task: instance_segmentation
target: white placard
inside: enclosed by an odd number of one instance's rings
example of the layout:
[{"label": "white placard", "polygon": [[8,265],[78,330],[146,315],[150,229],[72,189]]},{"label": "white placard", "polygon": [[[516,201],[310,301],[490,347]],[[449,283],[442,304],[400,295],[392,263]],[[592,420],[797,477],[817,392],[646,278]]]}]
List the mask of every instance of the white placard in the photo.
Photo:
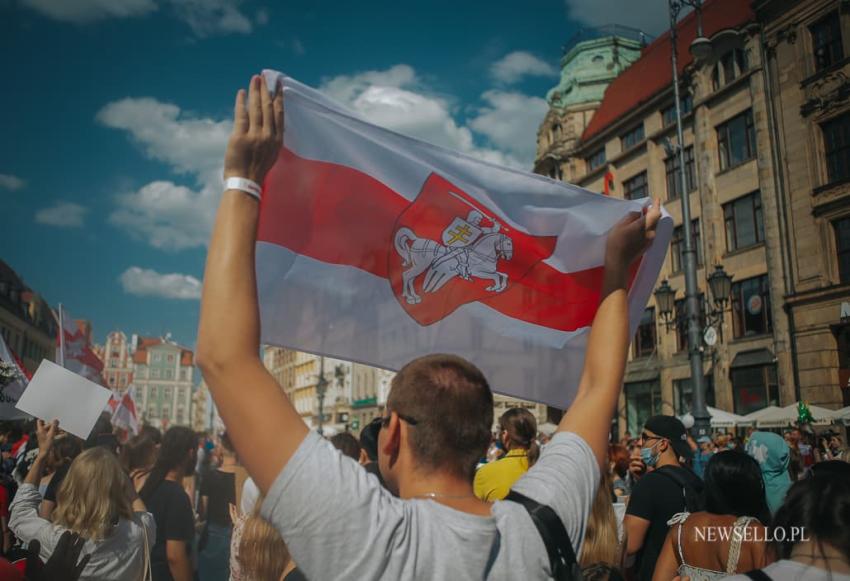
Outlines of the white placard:
[{"label": "white placard", "polygon": [[48,422],[58,419],[60,428],[83,439],[87,438],[108,401],[111,391],[48,360],[43,360],[17,403],[17,408],[31,415]]}]

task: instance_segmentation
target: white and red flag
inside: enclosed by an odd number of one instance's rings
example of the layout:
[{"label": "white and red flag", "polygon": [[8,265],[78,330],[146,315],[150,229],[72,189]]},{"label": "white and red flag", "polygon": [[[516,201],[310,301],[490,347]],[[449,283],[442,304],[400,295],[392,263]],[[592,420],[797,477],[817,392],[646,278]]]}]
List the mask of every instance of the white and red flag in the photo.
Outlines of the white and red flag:
[{"label": "white and red flag", "polygon": [[[286,130],[280,158],[265,180],[256,248],[256,264],[263,342],[318,353],[396,370],[411,359],[429,353],[454,353],[479,365],[498,392],[564,408],[573,400],[581,370],[589,329],[600,300],[607,231],[627,213],[644,208],[648,200],[626,201],[596,194],[545,177],[497,166],[368,124],[318,92],[276,72],[265,71],[268,86],[283,82]],[[665,212],[656,239],[632,277],[630,289],[630,323],[635,331],[660,270],[672,231],[672,220]]]},{"label": "white and red flag", "polygon": [[139,426],[135,402],[132,396],[130,389],[127,389],[114,409],[111,419],[113,426],[126,430],[132,435],[138,434]]},{"label": "white and red flag", "polygon": [[14,352],[6,343],[2,335],[0,335],[0,420],[9,420],[27,418],[27,414],[18,409],[16,405],[32,376]]},{"label": "white and red flag", "polygon": [[104,365],[91,348],[89,341],[82,328],[69,315],[61,306],[56,316],[62,334],[57,336],[57,361],[67,369],[98,384],[103,385],[102,373]]}]

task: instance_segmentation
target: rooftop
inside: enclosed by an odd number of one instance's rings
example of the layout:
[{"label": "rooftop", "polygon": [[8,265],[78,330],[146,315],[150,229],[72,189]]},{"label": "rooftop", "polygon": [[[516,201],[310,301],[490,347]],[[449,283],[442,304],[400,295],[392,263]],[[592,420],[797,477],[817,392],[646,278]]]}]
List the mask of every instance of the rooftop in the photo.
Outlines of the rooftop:
[{"label": "rooftop", "polygon": [[[586,141],[599,134],[616,121],[656,95],[672,86],[671,53],[670,31],[668,31],[645,47],[640,58],[615,79],[607,88],[602,102],[582,135],[582,141]],[[739,0],[706,0],[702,8],[702,18],[704,34],[708,38],[725,29],[734,29],[754,20],[755,16],[750,2]],[[679,37],[677,45],[678,69],[680,73],[694,60],[688,48],[696,36],[696,12],[691,12],[679,21],[677,28]]]}]

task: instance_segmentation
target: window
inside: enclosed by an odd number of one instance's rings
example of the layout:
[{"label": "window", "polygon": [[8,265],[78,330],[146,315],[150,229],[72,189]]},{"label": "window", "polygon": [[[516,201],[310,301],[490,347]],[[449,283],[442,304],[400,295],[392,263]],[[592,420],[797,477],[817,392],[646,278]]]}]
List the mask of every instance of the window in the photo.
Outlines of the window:
[{"label": "window", "polygon": [[155,352],[152,356],[152,361],[155,362],[160,362],[161,360],[161,355],[159,352]]},{"label": "window", "polygon": [[169,401],[172,397],[172,388],[168,387],[164,387],[164,398]]},{"label": "window", "polygon": [[586,162],[588,167],[588,171],[592,171],[606,163],[606,155],[604,147],[603,147],[593,152],[590,156],[586,158]]},{"label": "window", "polygon": [[838,263],[839,279],[840,283],[850,283],[850,217],[838,220],[833,223],[835,234]]},{"label": "window", "polygon": [[172,354],[168,354],[167,358],[167,362],[172,363],[174,360],[174,355]]},{"label": "window", "polygon": [[722,87],[727,85],[742,75],[748,68],[748,61],[746,53],[742,48],[735,48],[724,53],[717,62],[712,73],[713,90],[717,90]]},{"label": "window", "polygon": [[649,195],[647,179],[647,172],[645,171],[623,182],[624,196],[627,199],[632,200],[646,197]]},{"label": "window", "polygon": [[778,387],[776,367],[772,364],[757,366],[730,369],[730,378],[732,383],[735,413],[742,415],[750,413],[771,405],[779,405]]},{"label": "window", "polygon": [[833,12],[810,26],[816,71],[825,69],[842,60],[844,56],[843,52],[840,23],[840,18],[838,12]]},{"label": "window", "polygon": [[155,368],[150,370],[150,377],[152,378],[159,379],[160,377],[160,370]]},{"label": "window", "polygon": [[172,379],[174,374],[173,370],[169,369],[165,370],[164,371],[164,378],[167,379]]},{"label": "window", "polygon": [[[664,127],[668,127],[676,122],[675,104],[671,104],[671,105],[662,110],[662,119]],[[680,101],[681,113],[683,117],[693,110],[693,97],[689,94],[680,97]]]},{"label": "window", "polygon": [[150,389],[150,396],[152,399],[156,398],[158,394],[158,390],[157,386],[151,386]]},{"label": "window", "polygon": [[[693,388],[691,377],[673,381],[675,414],[680,416],[692,412]],[[713,379],[713,375],[708,375],[703,378],[706,385],[706,405],[715,407],[715,397]]]},{"label": "window", "polygon": [[772,323],[768,275],[757,277],[741,281],[733,284],[731,289],[732,299],[733,330],[735,338],[768,333],[772,331]]},{"label": "window", "polygon": [[827,170],[827,175],[829,183],[850,179],[850,112],[822,124],[822,129]]},{"label": "window", "polygon": [[180,372],[180,380],[185,381],[187,378],[187,371],[184,369],[183,368]]},{"label": "window", "polygon": [[[687,351],[689,347],[689,343],[686,314],[685,299],[680,299],[675,302],[676,321],[682,323],[677,325],[676,329],[677,337],[677,352]],[[704,306],[704,295],[700,294],[698,298],[699,308],[699,316],[698,323],[700,330],[705,329],[706,325]]]},{"label": "window", "polygon": [[[674,200],[679,198],[681,194],[681,179],[679,171],[679,157],[677,154],[669,157],[665,161],[665,167],[667,187],[667,194],[668,200]],[[687,191],[690,192],[696,190],[696,172],[693,145],[684,149],[686,181]]]},{"label": "window", "polygon": [[726,233],[727,251],[730,252],[749,247],[764,241],[764,227],[760,193],[755,192],[723,205]]},{"label": "window", "polygon": [[651,381],[626,383],[624,387],[626,399],[627,430],[634,434],[639,434],[648,418],[653,415],[661,414],[661,390],[659,381]]},{"label": "window", "polygon": [[655,310],[653,306],[645,309],[635,336],[633,347],[633,354],[635,358],[646,357],[652,355],[655,350],[656,344]]},{"label": "window", "polygon": [[749,110],[716,127],[717,132],[721,171],[737,166],[755,157],[756,151],[755,131],[753,122],[752,111]]},{"label": "window", "polygon": [[148,418],[151,419],[157,419],[158,417],[157,406],[152,404],[149,408],[148,411]]},{"label": "window", "polygon": [[640,124],[621,136],[622,148],[624,150],[630,149],[644,140],[644,124]]},{"label": "window", "polygon": [[[674,228],[670,246],[671,256],[671,265],[673,273],[678,273],[684,270],[684,229],[682,225]],[[698,266],[703,264],[699,219],[691,221],[692,237],[692,244],[696,250],[696,257]]]}]

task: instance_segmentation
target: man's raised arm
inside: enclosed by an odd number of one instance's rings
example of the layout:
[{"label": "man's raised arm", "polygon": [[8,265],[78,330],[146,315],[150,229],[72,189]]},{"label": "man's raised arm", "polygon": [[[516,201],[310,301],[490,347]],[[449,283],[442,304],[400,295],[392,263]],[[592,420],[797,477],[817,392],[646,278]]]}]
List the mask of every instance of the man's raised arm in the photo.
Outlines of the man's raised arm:
[{"label": "man's raised arm", "polygon": [[[276,382],[263,366],[259,357],[260,326],[255,275],[255,241],[259,210],[258,200],[240,190],[226,190],[223,195],[217,215],[208,252],[204,281],[197,349],[197,361],[240,458],[262,491],[267,492],[278,474],[308,433],[307,427]],[[280,86],[272,97],[262,77],[253,76],[247,96],[241,89],[236,98],[234,125],[225,156],[225,177],[246,178],[260,184],[276,160],[283,140],[283,96]]]},{"label": "man's raised arm", "polygon": [[628,294],[627,287],[630,267],[648,247],[654,238],[657,224],[660,218],[660,202],[656,200],[642,215],[636,213],[626,217],[611,230],[606,244],[605,273],[601,302],[593,322],[588,342],[584,367],[576,397],[560,423],[558,430],[576,433],[588,443],[601,466],[607,466],[608,440],[611,421],[620,394],[630,340],[629,329]]}]

